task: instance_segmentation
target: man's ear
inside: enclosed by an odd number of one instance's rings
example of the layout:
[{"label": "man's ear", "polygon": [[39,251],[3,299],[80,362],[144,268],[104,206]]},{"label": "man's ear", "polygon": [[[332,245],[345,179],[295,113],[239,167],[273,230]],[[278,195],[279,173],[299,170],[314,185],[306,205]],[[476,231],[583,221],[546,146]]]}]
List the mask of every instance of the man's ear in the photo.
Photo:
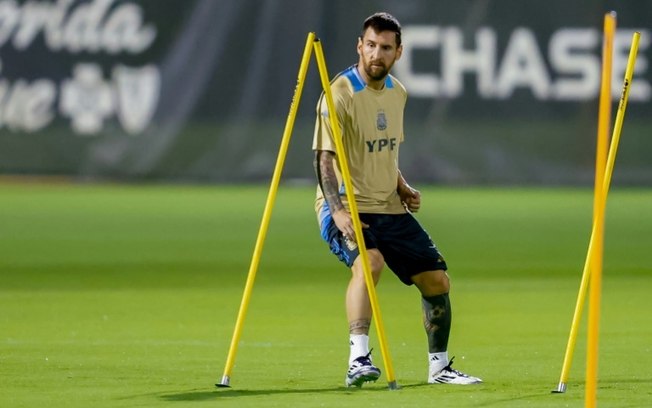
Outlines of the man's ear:
[{"label": "man's ear", "polygon": [[397,49],[397,55],[395,61],[397,61],[401,58],[403,50],[403,45],[401,44]]}]

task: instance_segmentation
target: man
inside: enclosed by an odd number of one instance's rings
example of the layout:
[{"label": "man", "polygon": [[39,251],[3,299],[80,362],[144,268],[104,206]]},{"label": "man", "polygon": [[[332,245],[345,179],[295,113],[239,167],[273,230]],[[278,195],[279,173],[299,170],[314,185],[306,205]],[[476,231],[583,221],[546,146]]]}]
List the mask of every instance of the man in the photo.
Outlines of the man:
[{"label": "man", "polygon": [[338,161],[330,125],[329,114],[336,114],[340,125],[374,282],[377,283],[385,263],[405,285],[416,285],[421,294],[425,327],[429,346],[429,383],[472,384],[482,382],[479,378],[469,376],[451,368],[447,348],[451,324],[451,308],[448,294],[450,287],[446,263],[428,235],[411,214],[420,210],[421,193],[409,186],[398,169],[399,146],[403,139],[403,114],[407,96],[405,89],[389,72],[402,53],[400,23],[388,13],[377,13],[364,20],[362,33],[357,42],[358,63],[339,74],[331,84],[336,112],[329,112],[323,95],[317,106],[317,119],[313,145],[318,182],[316,208],[322,236],[334,254],[351,269],[352,275],[346,293],[346,311],[349,324],[350,346],[349,369],[344,383],[348,386],[360,386],[367,381],[377,381],[381,372],[372,362],[368,343],[372,312],[364,276],[362,261],[356,241],[352,219],[349,213]]}]

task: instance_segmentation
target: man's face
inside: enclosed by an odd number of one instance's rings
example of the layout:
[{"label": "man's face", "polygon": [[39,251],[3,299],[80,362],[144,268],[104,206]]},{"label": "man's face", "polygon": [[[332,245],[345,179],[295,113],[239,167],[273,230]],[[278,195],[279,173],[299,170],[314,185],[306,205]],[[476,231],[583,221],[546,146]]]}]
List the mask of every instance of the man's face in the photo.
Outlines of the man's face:
[{"label": "man's face", "polygon": [[374,81],[379,81],[385,78],[391,69],[394,63],[400,58],[402,51],[402,46],[397,47],[396,40],[396,33],[389,31],[375,32],[373,28],[369,27],[365,32],[363,38],[358,40],[357,50],[360,58],[359,62],[367,76]]}]

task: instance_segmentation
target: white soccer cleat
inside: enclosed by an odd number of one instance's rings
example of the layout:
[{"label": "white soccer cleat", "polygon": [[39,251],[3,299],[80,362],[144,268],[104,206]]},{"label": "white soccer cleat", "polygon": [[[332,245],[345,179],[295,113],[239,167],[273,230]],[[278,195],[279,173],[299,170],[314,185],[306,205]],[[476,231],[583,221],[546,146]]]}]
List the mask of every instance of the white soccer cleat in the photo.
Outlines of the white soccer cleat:
[{"label": "white soccer cleat", "polygon": [[453,361],[452,357],[447,366],[438,371],[433,372],[429,372],[428,383],[433,384],[445,384],[466,385],[483,383],[481,379],[476,377],[470,376],[461,372],[451,368]]},{"label": "white soccer cleat", "polygon": [[354,386],[361,387],[366,382],[375,382],[380,377],[381,371],[377,367],[372,364],[370,357],[371,351],[366,356],[362,356],[357,358],[352,362],[346,375],[345,384],[348,387]]}]

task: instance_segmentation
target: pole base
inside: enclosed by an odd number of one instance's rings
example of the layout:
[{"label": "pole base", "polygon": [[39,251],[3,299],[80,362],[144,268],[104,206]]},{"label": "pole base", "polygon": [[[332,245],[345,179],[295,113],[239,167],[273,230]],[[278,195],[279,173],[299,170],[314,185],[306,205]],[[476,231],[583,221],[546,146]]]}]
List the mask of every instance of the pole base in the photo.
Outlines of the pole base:
[{"label": "pole base", "polygon": [[230,387],[230,377],[224,374],[220,382],[216,384],[215,383],[216,387],[221,388],[226,388]]},{"label": "pole base", "polygon": [[396,390],[400,389],[396,381],[390,381],[392,382],[388,382],[388,388],[391,390]]},{"label": "pole base", "polygon": [[566,383],[560,382],[558,385],[557,389],[552,391],[552,393],[565,393],[567,388]]}]

